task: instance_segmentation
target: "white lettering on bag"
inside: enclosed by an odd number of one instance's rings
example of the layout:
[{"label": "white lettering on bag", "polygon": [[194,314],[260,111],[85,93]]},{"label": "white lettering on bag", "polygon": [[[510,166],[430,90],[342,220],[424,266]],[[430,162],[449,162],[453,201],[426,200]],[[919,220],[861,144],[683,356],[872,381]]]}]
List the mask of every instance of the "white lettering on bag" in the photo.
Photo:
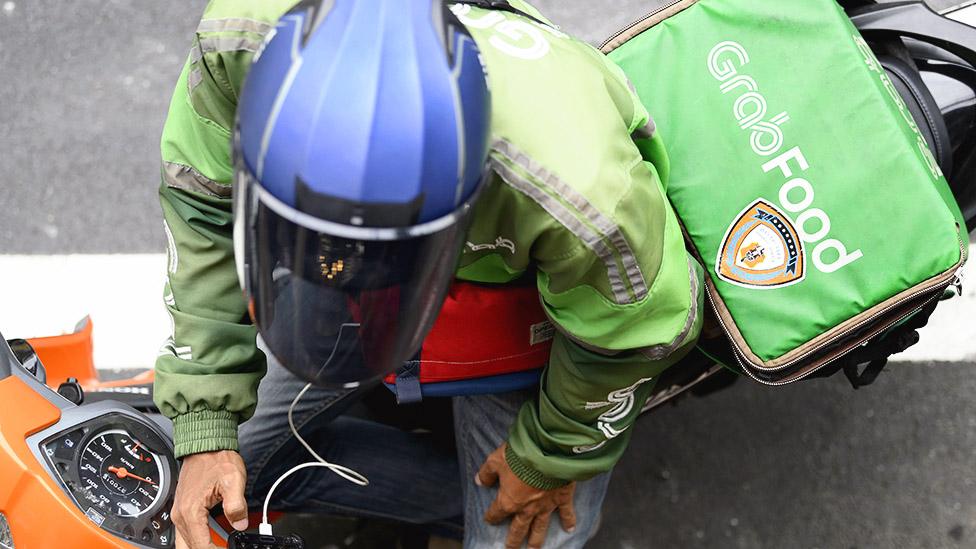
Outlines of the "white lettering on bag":
[{"label": "white lettering on bag", "polygon": [[[797,232],[804,242],[817,244],[813,252],[813,264],[819,271],[830,274],[864,257],[860,249],[850,253],[844,244],[836,239],[828,239],[832,226],[830,216],[820,208],[813,208],[816,193],[813,184],[805,178],[795,177],[794,166],[800,172],[806,172],[811,166],[798,146],[781,153],[785,140],[782,126],[791,119],[785,111],[767,120],[769,108],[768,101],[754,78],[739,72],[751,62],[748,51],[739,43],[732,41],[724,41],[713,47],[708,56],[707,64],[710,74],[721,83],[719,89],[724,96],[734,92],[740,94],[733,103],[732,113],[741,129],[750,132],[749,142],[754,153],[761,157],[776,156],[762,165],[763,172],[768,173],[778,168],[787,180],[780,188],[779,203],[787,211],[797,214]],[[836,257],[832,262],[826,259],[828,251],[836,252]]]},{"label": "white lettering on bag", "polygon": [[784,136],[780,126],[789,121],[789,116],[785,111],[766,121],[768,108],[767,99],[760,93],[757,83],[751,76],[738,74],[738,69],[750,63],[750,58],[746,49],[736,42],[727,41],[718,44],[711,51],[708,58],[708,68],[713,77],[723,83],[719,89],[726,95],[741,88],[746,90],[734,102],[733,113],[741,128],[750,132],[750,143],[755,153],[761,156],[770,156],[777,153],[784,143]]},{"label": "white lettering on bag", "polygon": [[943,172],[903,99],[878,61],[870,47],[859,34],[854,34],[853,39],[863,56],[867,67],[878,76],[884,88],[894,102],[902,117],[914,134],[916,139],[916,146],[923,161],[928,168],[933,178],[937,180],[944,176]]},{"label": "white lettering on bag", "polygon": [[[814,250],[814,267],[824,273],[829,274],[853,263],[864,256],[860,249],[848,254],[845,244],[835,239],[831,239],[817,245]],[[789,180],[781,187],[780,196],[780,201],[783,207],[795,213],[804,210],[813,204],[815,195],[812,185],[805,179],[795,178]],[[789,162],[794,160],[801,171],[807,171],[810,166],[799,147],[795,147],[762,166],[763,171],[767,173],[778,167],[786,178],[792,178],[794,174]],[[816,209],[822,214],[821,221],[827,230],[821,230],[814,234],[807,233],[804,227],[807,218],[802,213],[798,219],[800,236],[804,242],[815,243],[828,236],[830,227],[830,218],[823,210]],[[803,200],[799,203],[792,203],[787,195],[795,188],[803,189],[805,194]],[[822,258],[827,249],[833,249],[838,252],[838,258],[833,262],[828,263]],[[796,208],[801,205],[805,208]]]}]

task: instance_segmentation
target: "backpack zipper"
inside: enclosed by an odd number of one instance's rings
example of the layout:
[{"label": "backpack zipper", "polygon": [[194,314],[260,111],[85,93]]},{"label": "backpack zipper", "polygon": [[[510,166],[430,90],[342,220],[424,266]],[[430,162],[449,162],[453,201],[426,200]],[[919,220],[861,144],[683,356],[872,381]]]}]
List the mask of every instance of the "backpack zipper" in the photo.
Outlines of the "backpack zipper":
[{"label": "backpack zipper", "polygon": [[[753,379],[763,384],[771,386],[783,386],[795,383],[803,380],[848,355],[845,353],[831,359],[801,375],[785,381],[771,381],[761,379],[745,368],[742,369]],[[897,324],[902,320],[918,313],[935,300],[939,298],[939,294],[935,293],[928,299],[910,312],[903,316],[893,320],[885,324],[862,339],[857,346],[864,345],[874,338],[888,330]],[[856,346],[851,347],[853,350]]]},{"label": "backpack zipper", "polygon": [[[868,317],[863,319],[849,329],[848,332],[855,331],[901,305],[929,293],[934,294],[912,311],[895,319],[862,339],[862,343],[869,341],[904,319],[918,313],[926,306],[940,297],[949,286],[961,287],[962,276],[966,251],[964,241],[959,236],[959,243],[961,255],[960,263],[954,271],[947,272],[933,280],[925,288],[911,294]],[[755,380],[768,385],[787,385],[801,380],[813,374],[843,357],[846,353],[824,363],[793,379],[787,381],[773,382],[760,379],[749,370],[749,366],[770,373],[781,372],[801,362],[822,349],[842,339],[842,333],[829,340],[824,342],[800,356],[783,365],[773,368],[765,368],[750,361],[736,341],[729,337],[737,359],[745,372]],[[719,312],[714,299],[708,294],[709,303],[724,332],[728,335],[730,331]]]},{"label": "backpack zipper", "polygon": [[601,44],[600,48],[601,52],[607,45],[632,28],[651,18],[661,12],[668,9],[681,2],[683,0],[671,0],[670,2],[646,14],[640,18],[634,21],[629,25],[620,29]]},{"label": "backpack zipper", "polygon": [[950,285],[955,288],[958,296],[959,297],[963,296],[964,274],[963,267],[957,271],[956,276]]}]

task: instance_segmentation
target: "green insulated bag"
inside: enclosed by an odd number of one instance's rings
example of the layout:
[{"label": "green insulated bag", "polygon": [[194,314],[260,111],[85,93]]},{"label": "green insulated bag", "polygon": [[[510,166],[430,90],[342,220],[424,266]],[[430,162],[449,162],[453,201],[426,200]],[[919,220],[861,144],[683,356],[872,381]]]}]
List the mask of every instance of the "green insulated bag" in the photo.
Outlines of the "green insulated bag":
[{"label": "green insulated bag", "polygon": [[669,149],[672,168],[667,190],[694,252],[706,267],[710,301],[743,369],[760,382],[777,385],[802,379],[830,365],[937,301],[957,281],[968,250],[964,221],[948,185],[912,117],[864,40],[834,0],[682,0],[666,5],[610,39],[603,48],[631,79]]}]

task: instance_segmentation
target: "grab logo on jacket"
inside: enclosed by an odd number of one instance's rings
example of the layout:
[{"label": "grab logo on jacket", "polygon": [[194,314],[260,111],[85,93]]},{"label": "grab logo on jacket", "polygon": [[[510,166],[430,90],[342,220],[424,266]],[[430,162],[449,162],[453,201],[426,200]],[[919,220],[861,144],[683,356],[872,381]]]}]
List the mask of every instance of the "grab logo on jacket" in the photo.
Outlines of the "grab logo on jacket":
[{"label": "grab logo on jacket", "polygon": [[645,383],[650,382],[654,378],[643,378],[628,387],[613,391],[607,395],[607,401],[601,402],[587,402],[584,406],[584,410],[595,410],[608,407],[611,408],[599,416],[597,426],[607,439],[593,445],[573,447],[573,453],[580,454],[592,452],[601,448],[609,441],[621,435],[626,431],[626,427],[621,428],[614,425],[628,418],[635,407],[636,401],[635,392]]},{"label": "grab logo on jacket", "polygon": [[472,14],[472,6],[464,4],[454,4],[451,10],[465,26],[471,29],[491,29],[493,32],[489,39],[491,46],[509,56],[525,60],[536,60],[544,58],[551,51],[551,45],[546,35],[550,35],[557,38],[567,38],[568,36],[557,29],[528,20],[510,18],[501,12],[488,10],[484,15],[477,17]]}]

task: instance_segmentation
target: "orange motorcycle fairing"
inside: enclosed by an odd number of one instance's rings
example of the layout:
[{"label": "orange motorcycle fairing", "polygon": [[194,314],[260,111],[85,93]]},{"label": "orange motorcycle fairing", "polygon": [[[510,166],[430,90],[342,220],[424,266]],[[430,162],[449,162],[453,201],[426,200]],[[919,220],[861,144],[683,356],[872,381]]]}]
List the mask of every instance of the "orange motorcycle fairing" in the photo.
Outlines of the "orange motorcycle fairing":
[{"label": "orange motorcycle fairing", "polygon": [[50,476],[31,450],[26,441],[27,437],[55,424],[61,418],[61,410],[30,387],[15,375],[0,381],[0,402],[5,404],[0,421],[0,510],[8,517],[15,548],[38,549],[65,547],[92,548],[123,548],[131,546],[96,527],[73,503]]},{"label": "orange motorcycle fairing", "polygon": [[93,342],[92,337],[93,325],[89,316],[79,322],[75,332],[57,336],[32,338],[28,340],[47,372],[47,383],[51,386],[56,388],[69,378],[75,378],[83,387],[98,382],[98,375],[93,360]]},{"label": "orange motorcycle fairing", "polygon": [[[101,421],[109,416],[124,415],[132,421],[153,425],[149,418],[125,405],[109,401],[77,406],[64,399],[21,366],[0,335],[0,415],[0,511],[8,521],[14,545],[17,549],[79,548],[106,549],[143,547],[136,539],[131,542],[102,528],[84,513],[58,477],[63,476],[60,470],[55,472],[44,449],[48,440],[78,427],[73,421],[80,417]],[[133,384],[133,380],[104,384],[99,381],[91,357],[91,323],[86,319],[75,333],[55,337],[30,339],[31,344],[48,373],[49,383],[55,387],[68,378],[76,378],[88,388]],[[211,538],[216,547],[226,547],[226,531],[211,520]],[[149,372],[132,379],[144,383],[151,382],[153,375]]]}]

